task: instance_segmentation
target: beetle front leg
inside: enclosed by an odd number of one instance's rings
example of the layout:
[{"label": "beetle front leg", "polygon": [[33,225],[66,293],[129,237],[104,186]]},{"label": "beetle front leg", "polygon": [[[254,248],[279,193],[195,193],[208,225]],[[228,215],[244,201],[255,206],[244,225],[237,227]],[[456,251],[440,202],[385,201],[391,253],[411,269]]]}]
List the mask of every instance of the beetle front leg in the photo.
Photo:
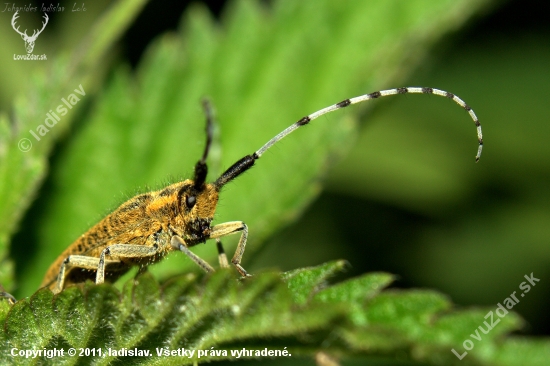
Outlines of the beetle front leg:
[{"label": "beetle front leg", "polygon": [[214,268],[204,260],[189,250],[185,242],[180,236],[174,235],[171,240],[171,246],[175,249],[179,250],[185,254],[207,273],[214,272]]},{"label": "beetle front leg", "polygon": [[[233,221],[235,222],[230,222],[219,224],[213,227],[209,239],[219,238],[237,233],[242,232],[237,248],[233,257],[231,261],[236,268],[239,273],[244,277],[248,277],[249,276],[246,270],[240,264],[245,250],[248,234],[248,228],[246,224],[241,221]],[[221,241],[220,244],[221,247]]]},{"label": "beetle front leg", "polygon": [[220,267],[221,268],[229,268],[227,257],[220,239],[218,238],[217,237],[216,242],[218,252],[218,256]]}]

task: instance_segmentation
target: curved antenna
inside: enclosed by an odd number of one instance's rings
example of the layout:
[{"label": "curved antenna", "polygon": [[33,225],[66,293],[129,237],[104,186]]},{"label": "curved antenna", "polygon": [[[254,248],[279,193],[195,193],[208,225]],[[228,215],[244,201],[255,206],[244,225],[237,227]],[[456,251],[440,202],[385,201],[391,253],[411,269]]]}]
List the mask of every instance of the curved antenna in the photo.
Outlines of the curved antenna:
[{"label": "curved antenna", "polygon": [[202,158],[195,164],[194,179],[194,185],[195,189],[200,190],[203,186],[205,182],[208,170],[206,162],[212,141],[213,137],[213,126],[214,122],[213,111],[210,101],[207,99],[203,99],[202,103],[204,112],[206,117],[206,136],[207,136],[205,149]]},{"label": "curved antenna", "polygon": [[477,129],[477,136],[479,144],[477,154],[475,158],[476,162],[480,159],[483,145],[482,132],[481,126],[477,117],[474,112],[464,101],[454,94],[438,89],[422,87],[405,87],[379,91],[344,100],[340,102],[320,110],[302,118],[275,136],[253,154],[245,156],[234,164],[219,177],[214,184],[219,189],[254,165],[255,160],[259,159],[268,149],[295,130],[307,124],[311,121],[321,116],[339,109],[373,99],[393,95],[411,93],[428,94],[432,94],[445,97],[451,99],[467,111],[474,122]]}]

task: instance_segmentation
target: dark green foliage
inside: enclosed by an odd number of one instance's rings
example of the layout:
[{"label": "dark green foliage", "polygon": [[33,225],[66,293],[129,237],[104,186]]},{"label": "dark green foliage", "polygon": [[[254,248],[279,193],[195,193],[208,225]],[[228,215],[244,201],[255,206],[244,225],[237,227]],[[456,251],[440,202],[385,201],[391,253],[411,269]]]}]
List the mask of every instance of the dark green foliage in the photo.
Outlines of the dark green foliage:
[{"label": "dark green foliage", "polygon": [[[319,350],[344,358],[354,355],[393,355],[433,363],[458,361],[450,348],[462,349],[461,343],[482,324],[487,310],[454,311],[446,297],[435,292],[422,290],[407,291],[383,290],[390,284],[392,276],[384,273],[369,274],[332,285],[325,281],[341,270],[343,261],[285,273],[262,272],[248,279],[238,279],[233,271],[221,270],[210,276],[185,275],[173,278],[160,287],[149,272],[125,283],[121,293],[109,284],[98,286],[88,282],[81,289],[72,287],[55,296],[47,289],[40,290],[30,298],[17,302],[8,313],[3,303],[0,321],[3,327],[0,357],[4,363],[24,361],[10,356],[11,348],[24,349],[83,348],[109,350],[150,350],[151,357],[75,357],[37,358],[41,364],[77,364],[85,361],[97,365],[134,363],[178,365],[237,358],[232,352],[246,350],[286,350],[293,356],[314,356]],[[462,362],[501,365],[515,365],[518,350],[525,349],[522,359],[525,365],[534,365],[544,357],[549,357],[549,341],[540,341],[537,347],[519,339],[505,339],[506,334],[518,328],[521,322],[515,314],[508,314],[497,327],[482,338]],[[171,351],[180,349],[197,350],[193,357],[156,356],[163,348]],[[198,359],[198,350],[208,351]],[[219,355],[210,354],[213,348]],[[28,359],[29,364],[38,361]]]}]

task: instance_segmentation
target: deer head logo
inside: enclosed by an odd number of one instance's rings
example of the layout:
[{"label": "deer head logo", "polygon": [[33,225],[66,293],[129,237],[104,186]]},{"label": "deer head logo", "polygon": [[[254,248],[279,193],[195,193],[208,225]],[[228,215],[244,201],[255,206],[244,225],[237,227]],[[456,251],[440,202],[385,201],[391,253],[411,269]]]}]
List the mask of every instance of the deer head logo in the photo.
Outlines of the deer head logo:
[{"label": "deer head logo", "polygon": [[26,33],[27,29],[23,32],[19,31],[19,25],[16,29],[16,20],[18,17],[18,10],[13,15],[11,23],[13,28],[16,32],[20,34],[25,43],[25,46],[27,53],[32,53],[36,40],[40,33],[43,31],[47,24],[49,19],[46,13],[44,13],[45,22],[41,23],[43,24],[42,28],[38,31],[34,29],[32,36],[28,36]]}]

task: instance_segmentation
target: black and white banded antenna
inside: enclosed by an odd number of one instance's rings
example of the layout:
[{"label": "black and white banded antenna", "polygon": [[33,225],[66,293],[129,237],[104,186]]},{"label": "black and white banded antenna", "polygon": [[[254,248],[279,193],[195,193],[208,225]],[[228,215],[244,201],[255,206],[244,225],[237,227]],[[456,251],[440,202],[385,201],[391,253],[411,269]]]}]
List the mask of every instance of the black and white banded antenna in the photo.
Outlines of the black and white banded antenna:
[{"label": "black and white banded antenna", "polygon": [[478,162],[482,152],[483,145],[482,130],[478,119],[473,110],[459,97],[451,93],[438,89],[426,87],[403,87],[379,91],[344,100],[340,102],[320,110],[302,118],[275,136],[254,153],[246,156],[238,161],[229,168],[215,181],[214,185],[220,190],[226,184],[253,166],[256,160],[260,158],[267,150],[295,130],[307,124],[313,120],[323,115],[351,105],[382,97],[400,94],[414,93],[419,94],[432,94],[445,97],[451,99],[468,112],[477,129],[477,136],[479,144],[475,161]]}]

